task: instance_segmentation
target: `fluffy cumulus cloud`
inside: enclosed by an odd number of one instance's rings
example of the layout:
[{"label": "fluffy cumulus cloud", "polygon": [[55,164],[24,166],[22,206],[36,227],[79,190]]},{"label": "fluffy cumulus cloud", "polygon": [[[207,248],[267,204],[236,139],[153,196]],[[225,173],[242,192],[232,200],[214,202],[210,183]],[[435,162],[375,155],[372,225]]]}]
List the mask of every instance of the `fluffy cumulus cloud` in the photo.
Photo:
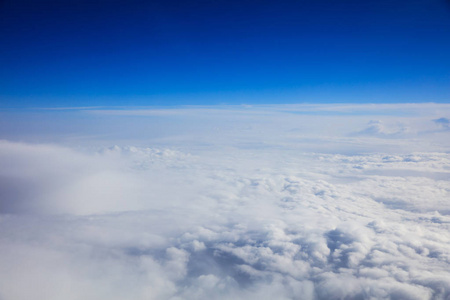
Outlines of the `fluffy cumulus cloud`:
[{"label": "fluffy cumulus cloud", "polygon": [[[31,135],[23,128],[0,141],[0,300],[43,299],[357,299],[450,299],[450,131],[436,129],[437,119],[450,117],[450,106],[424,104],[419,105],[367,106],[360,105],[181,108],[170,110],[138,110],[55,112],[45,117],[48,125]],[[74,125],[66,128],[59,115],[65,113]],[[96,126],[85,128],[84,122],[92,122]]]}]

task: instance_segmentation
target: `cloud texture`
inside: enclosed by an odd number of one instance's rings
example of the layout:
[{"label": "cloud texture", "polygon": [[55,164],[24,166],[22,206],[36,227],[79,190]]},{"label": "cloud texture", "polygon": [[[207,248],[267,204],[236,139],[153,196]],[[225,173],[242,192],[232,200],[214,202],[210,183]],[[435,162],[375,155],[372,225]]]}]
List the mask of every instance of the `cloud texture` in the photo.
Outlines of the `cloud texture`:
[{"label": "cloud texture", "polygon": [[[449,117],[450,108],[444,105],[437,110],[432,103],[417,107],[405,105],[386,108],[382,105],[371,107],[362,106],[187,108],[149,113],[145,110],[91,111],[70,112],[71,116],[96,119],[100,123],[92,128],[63,129],[57,132],[41,130],[41,142],[37,143],[22,130],[0,143],[0,299],[350,299],[448,299],[450,295],[450,177],[449,132],[436,127],[435,120]],[[110,124],[123,125],[123,130],[106,136],[104,131]],[[49,117],[48,123],[62,122]]]}]

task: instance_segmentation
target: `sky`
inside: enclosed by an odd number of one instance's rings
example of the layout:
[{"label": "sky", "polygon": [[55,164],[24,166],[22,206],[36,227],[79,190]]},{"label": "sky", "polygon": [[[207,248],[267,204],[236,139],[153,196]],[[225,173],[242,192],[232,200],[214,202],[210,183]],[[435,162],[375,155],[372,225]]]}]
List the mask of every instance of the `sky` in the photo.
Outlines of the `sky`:
[{"label": "sky", "polygon": [[56,1],[3,0],[0,6],[0,108],[99,106],[159,106],[227,104],[324,103],[448,102],[450,98],[450,6],[449,0],[379,1],[333,1],[329,0],[265,1]]},{"label": "sky", "polygon": [[428,300],[450,300],[450,1],[345,1],[318,0],[290,1],[172,1],[2,0],[0,10],[0,300],[117,300],[290,299],[323,300],[407,299]]}]

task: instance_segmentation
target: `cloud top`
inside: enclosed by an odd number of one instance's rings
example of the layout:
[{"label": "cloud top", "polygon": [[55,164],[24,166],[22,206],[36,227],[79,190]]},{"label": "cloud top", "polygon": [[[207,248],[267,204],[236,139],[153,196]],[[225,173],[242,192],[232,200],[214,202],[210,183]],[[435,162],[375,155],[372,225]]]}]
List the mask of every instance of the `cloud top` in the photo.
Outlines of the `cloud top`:
[{"label": "cloud top", "polygon": [[[448,131],[432,131],[436,117],[431,110],[410,116],[351,115],[339,116],[284,113],[251,113],[237,116],[230,112],[203,114],[199,113],[158,116],[167,119],[160,123],[137,116],[109,116],[101,121],[107,124],[112,121],[131,127],[180,122],[190,129],[185,131],[176,127],[164,132],[163,137],[144,139],[126,138],[119,133],[100,140],[90,137],[81,141],[59,136],[51,143],[0,141],[0,299],[311,299],[446,299],[450,297],[450,159],[447,143]],[[399,131],[399,124],[408,124],[409,132]],[[98,127],[83,133],[90,136]]]}]

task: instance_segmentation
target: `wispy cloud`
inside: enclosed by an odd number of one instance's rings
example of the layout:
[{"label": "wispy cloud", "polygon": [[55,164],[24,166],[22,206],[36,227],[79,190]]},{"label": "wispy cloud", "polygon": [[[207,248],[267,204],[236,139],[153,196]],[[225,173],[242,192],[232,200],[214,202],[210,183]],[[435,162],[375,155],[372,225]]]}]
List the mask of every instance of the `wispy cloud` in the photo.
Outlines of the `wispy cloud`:
[{"label": "wispy cloud", "polygon": [[450,129],[450,120],[448,118],[442,117],[440,118],[432,120],[439,126],[443,129]]}]

